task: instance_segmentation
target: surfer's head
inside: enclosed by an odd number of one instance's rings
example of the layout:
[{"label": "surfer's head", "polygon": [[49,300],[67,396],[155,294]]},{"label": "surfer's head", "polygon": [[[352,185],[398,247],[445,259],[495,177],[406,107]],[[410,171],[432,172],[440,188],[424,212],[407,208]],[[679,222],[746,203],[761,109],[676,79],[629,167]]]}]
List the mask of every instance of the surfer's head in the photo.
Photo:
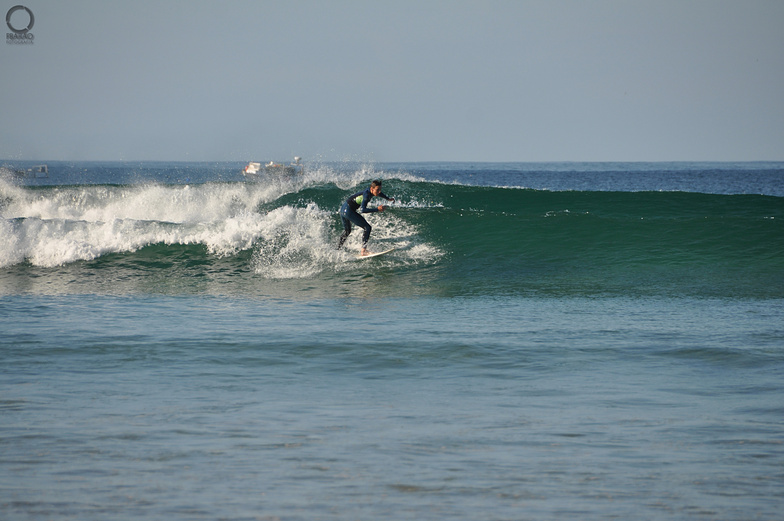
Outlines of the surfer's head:
[{"label": "surfer's head", "polygon": [[370,189],[371,193],[375,196],[377,196],[381,193],[382,181],[380,180],[375,180],[371,182]]}]

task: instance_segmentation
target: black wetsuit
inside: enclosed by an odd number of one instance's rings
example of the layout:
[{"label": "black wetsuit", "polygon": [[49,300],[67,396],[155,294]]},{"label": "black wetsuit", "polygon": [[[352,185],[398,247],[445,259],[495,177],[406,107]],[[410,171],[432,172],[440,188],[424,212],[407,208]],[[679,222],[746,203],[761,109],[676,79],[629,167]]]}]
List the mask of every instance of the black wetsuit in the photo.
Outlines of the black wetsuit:
[{"label": "black wetsuit", "polygon": [[[344,202],[339,212],[344,227],[344,231],[339,240],[338,249],[340,249],[351,232],[352,227],[352,223],[361,227],[364,231],[362,242],[364,249],[368,242],[372,227],[360,213],[369,213],[378,212],[378,208],[366,206],[373,197],[369,187],[365,190],[352,195]],[[389,200],[391,199],[383,193],[379,193],[379,197]]]}]

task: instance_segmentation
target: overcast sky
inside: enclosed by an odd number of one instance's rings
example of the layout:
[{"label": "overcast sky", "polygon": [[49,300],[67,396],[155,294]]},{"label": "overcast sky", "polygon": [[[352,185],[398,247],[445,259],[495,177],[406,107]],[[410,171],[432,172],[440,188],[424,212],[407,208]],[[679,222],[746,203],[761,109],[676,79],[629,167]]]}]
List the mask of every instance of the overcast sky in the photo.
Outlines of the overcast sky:
[{"label": "overcast sky", "polygon": [[[288,160],[294,155],[323,160],[424,161],[561,161],[784,160],[784,2],[779,0],[469,1],[400,0],[166,1],[9,0],[0,5],[3,14],[20,2],[34,12],[33,45],[3,44],[0,50],[1,85],[0,158],[7,160]],[[25,28],[30,18],[23,9],[10,17],[14,28]]]}]

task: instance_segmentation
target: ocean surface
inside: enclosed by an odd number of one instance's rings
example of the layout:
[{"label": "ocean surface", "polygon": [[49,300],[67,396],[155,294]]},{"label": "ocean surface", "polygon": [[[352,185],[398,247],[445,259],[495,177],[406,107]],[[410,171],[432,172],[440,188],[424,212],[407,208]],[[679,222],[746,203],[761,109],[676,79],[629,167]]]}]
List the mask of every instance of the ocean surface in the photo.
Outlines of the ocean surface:
[{"label": "ocean surface", "polygon": [[[308,163],[302,175],[243,177],[240,163],[48,163],[49,177],[17,174],[34,164],[4,160],[0,173],[0,520],[478,520],[758,520],[780,519],[784,508],[784,163]],[[395,201],[386,212],[371,215],[371,251],[395,247],[395,252],[373,259],[356,259],[361,233],[356,229],[342,251],[335,248],[341,229],[337,211],[345,198],[378,177]]]}]

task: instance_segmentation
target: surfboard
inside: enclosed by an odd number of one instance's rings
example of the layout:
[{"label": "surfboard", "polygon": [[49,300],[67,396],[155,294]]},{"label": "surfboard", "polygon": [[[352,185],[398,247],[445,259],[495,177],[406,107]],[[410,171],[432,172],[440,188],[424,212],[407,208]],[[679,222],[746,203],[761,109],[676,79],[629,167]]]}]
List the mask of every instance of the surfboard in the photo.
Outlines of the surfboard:
[{"label": "surfboard", "polygon": [[394,247],[387,250],[380,252],[371,253],[367,255],[364,256],[360,255],[356,258],[360,259],[366,259],[379,256],[386,254],[395,250],[395,248]]}]

